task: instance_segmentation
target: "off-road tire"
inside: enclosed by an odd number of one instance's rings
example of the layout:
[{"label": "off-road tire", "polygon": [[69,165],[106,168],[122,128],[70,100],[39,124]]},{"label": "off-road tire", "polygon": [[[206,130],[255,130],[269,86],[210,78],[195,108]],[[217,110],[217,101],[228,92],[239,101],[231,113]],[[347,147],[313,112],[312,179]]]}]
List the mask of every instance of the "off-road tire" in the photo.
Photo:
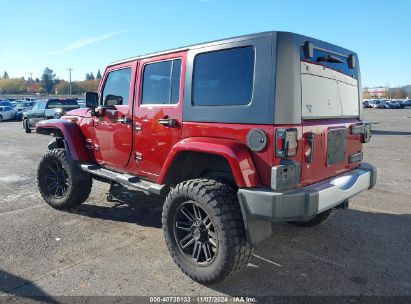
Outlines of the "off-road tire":
[{"label": "off-road tire", "polygon": [[[238,200],[235,189],[219,181],[208,179],[195,179],[182,182],[170,191],[166,199],[163,207],[162,220],[163,232],[167,246],[175,262],[184,273],[197,282],[210,284],[220,282],[246,266],[252,256],[253,249],[247,239],[240,206]],[[199,205],[212,219],[217,237],[218,250],[215,254],[214,260],[209,265],[201,266],[181,251],[176,239],[174,231],[175,219],[175,214],[183,204],[191,201]]]},{"label": "off-road tire", "polygon": [[[69,164],[65,149],[57,148],[46,152],[41,159],[38,166],[37,175],[37,183],[40,193],[45,201],[51,206],[56,209],[65,209],[82,204],[89,196],[92,186],[92,179],[90,175],[82,172]],[[58,162],[67,174],[67,190],[61,197],[57,197],[49,193],[51,191],[47,189],[47,184],[46,173],[52,162]],[[80,175],[82,178],[78,179]]]},{"label": "off-road tire", "polygon": [[24,119],[23,122],[23,126],[26,134],[27,133],[31,133],[31,129],[30,128],[28,119]]},{"label": "off-road tire", "polygon": [[308,221],[296,221],[288,222],[291,224],[296,226],[305,227],[310,227],[318,225],[322,223],[326,220],[328,219],[328,218],[331,214],[333,210],[331,209],[329,210],[327,210],[317,215],[312,219]]}]

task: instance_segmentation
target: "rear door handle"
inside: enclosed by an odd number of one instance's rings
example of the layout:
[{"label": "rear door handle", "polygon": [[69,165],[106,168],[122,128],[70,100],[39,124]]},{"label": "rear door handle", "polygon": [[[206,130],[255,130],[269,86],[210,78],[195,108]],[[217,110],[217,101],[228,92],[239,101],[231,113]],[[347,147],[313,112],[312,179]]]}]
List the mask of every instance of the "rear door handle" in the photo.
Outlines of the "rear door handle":
[{"label": "rear door handle", "polygon": [[163,119],[159,119],[158,122],[160,124],[164,126],[170,127],[174,127],[177,126],[177,121],[176,119],[164,118]]}]

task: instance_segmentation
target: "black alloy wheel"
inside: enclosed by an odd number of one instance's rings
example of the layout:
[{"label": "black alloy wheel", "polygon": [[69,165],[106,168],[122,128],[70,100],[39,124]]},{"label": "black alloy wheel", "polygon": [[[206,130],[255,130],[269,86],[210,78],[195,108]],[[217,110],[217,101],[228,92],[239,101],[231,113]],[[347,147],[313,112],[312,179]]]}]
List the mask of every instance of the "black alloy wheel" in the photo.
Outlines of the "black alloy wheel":
[{"label": "black alloy wheel", "polygon": [[62,198],[67,192],[69,184],[67,171],[64,168],[60,162],[56,159],[48,164],[44,177],[46,194],[53,197],[58,198]]},{"label": "black alloy wheel", "polygon": [[228,184],[212,179],[200,178],[181,182],[170,190],[163,206],[162,222],[165,241],[170,253],[178,267],[187,275],[195,281],[208,284],[220,282],[245,267],[248,263],[252,256],[252,245],[248,242],[236,189]]},{"label": "black alloy wheel", "polygon": [[54,208],[59,209],[67,209],[78,205],[84,202],[88,197],[90,193],[92,185],[92,180],[90,175],[81,171],[76,167],[70,164],[65,150],[61,148],[50,150],[45,153],[39,163],[37,171],[37,182],[40,193],[45,201]]},{"label": "black alloy wheel", "polygon": [[174,233],[179,249],[185,256],[188,260],[200,266],[206,266],[213,262],[218,251],[218,240],[214,222],[208,213],[194,201],[187,201],[180,206],[175,215],[174,220]]}]

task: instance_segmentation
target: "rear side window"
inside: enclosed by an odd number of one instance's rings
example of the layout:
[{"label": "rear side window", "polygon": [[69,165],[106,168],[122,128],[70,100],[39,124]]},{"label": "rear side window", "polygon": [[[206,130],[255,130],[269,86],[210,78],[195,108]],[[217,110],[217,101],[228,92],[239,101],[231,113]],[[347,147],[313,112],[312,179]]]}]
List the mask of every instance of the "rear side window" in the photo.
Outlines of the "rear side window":
[{"label": "rear side window", "polygon": [[122,96],[122,105],[128,105],[129,103],[130,85],[132,68],[124,68],[126,69],[117,70],[110,72],[107,77],[103,91],[103,102],[107,95]]},{"label": "rear side window", "polygon": [[195,57],[193,77],[192,100],[193,104],[199,106],[222,106],[245,105],[249,104],[252,98],[254,74],[255,52],[253,47],[237,48],[200,54]]},{"label": "rear side window", "polygon": [[146,64],[144,68],[142,90],[142,95],[141,104],[174,104],[178,103],[180,94],[181,64],[181,59],[176,59],[174,60],[163,61],[154,63]]}]

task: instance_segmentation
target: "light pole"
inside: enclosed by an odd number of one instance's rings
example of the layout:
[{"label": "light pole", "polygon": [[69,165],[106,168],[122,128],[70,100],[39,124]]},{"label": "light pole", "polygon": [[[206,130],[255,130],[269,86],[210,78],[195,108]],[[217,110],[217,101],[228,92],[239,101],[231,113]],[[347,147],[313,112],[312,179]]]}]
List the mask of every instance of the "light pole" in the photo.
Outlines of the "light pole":
[{"label": "light pole", "polygon": [[71,71],[73,70],[72,68],[68,68],[69,74],[69,93],[70,97],[72,94],[72,86],[71,75]]}]

